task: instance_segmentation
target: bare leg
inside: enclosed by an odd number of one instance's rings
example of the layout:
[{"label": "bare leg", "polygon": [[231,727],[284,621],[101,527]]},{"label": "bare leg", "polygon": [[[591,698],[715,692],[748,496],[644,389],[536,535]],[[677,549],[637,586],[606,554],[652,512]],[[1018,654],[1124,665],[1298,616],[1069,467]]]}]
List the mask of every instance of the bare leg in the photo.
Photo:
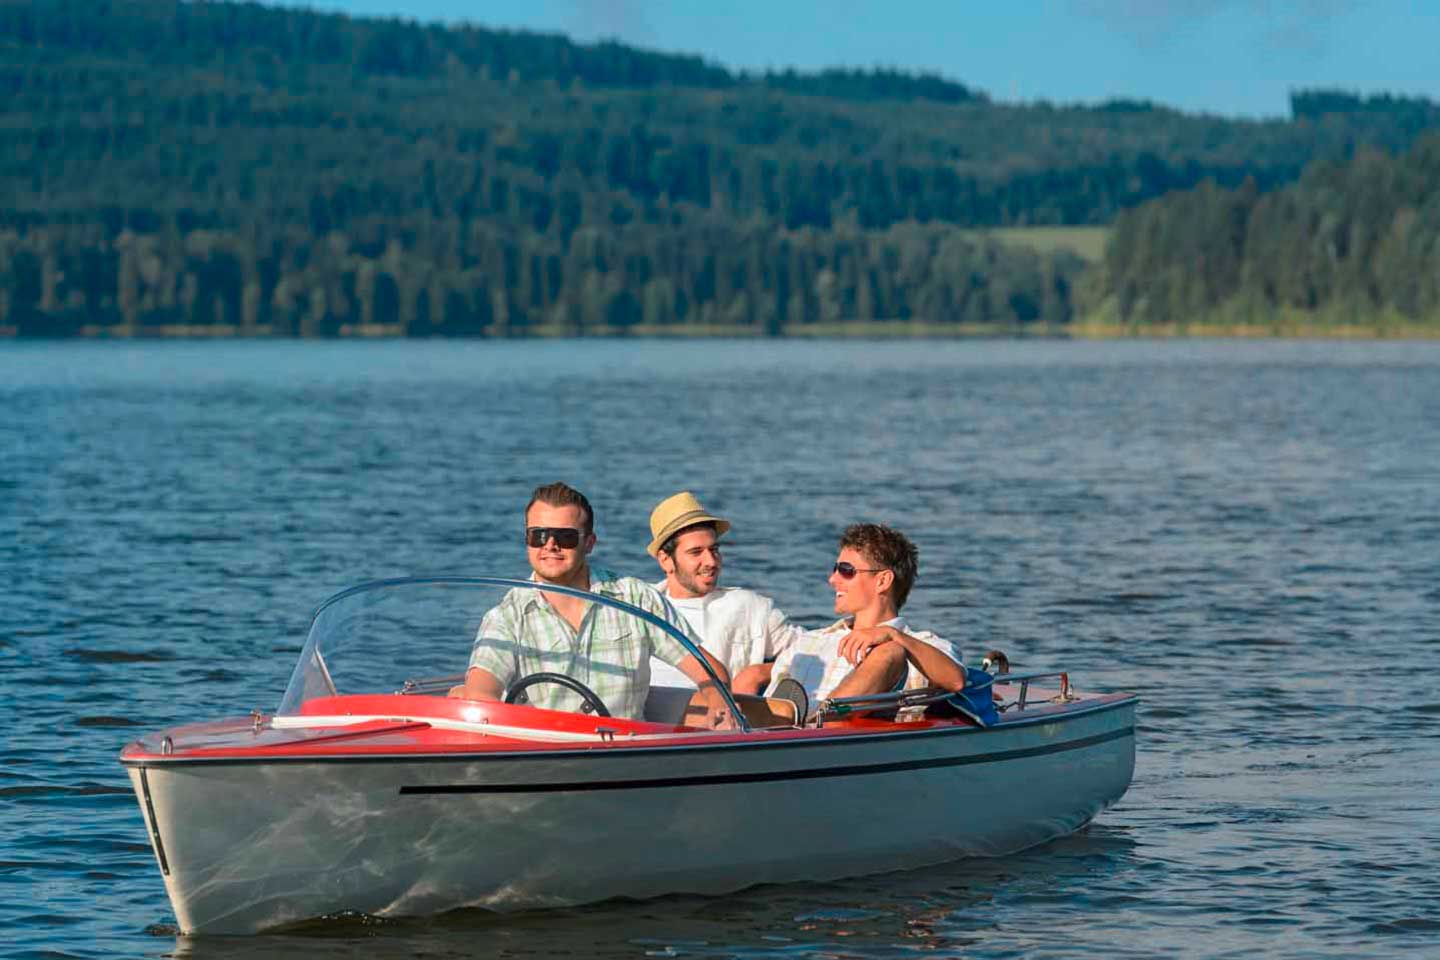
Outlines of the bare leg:
[{"label": "bare leg", "polygon": [[[736,693],[734,697],[741,712],[752,727],[770,727],[795,725],[799,723],[794,714],[794,707],[788,701]],[[683,723],[690,726],[703,726],[706,713],[705,705],[692,702],[687,708]]]},{"label": "bare leg", "polygon": [[892,691],[903,675],[908,663],[904,648],[897,643],[891,642],[873,647],[861,662],[829,695],[834,698],[867,695]]}]

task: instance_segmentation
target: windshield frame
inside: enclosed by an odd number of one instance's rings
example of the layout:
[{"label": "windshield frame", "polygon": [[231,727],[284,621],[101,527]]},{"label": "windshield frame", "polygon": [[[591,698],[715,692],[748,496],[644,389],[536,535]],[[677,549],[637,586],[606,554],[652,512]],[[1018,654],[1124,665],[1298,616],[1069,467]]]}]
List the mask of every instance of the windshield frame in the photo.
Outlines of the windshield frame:
[{"label": "windshield frame", "polygon": [[[676,641],[697,660],[724,699],[739,732],[749,733],[751,727],[726,684],[722,682],[709,661],[687,636],[668,621],[645,610],[620,600],[573,587],[554,585],[528,578],[481,577],[440,575],[435,576],[386,578],[368,581],[347,588],[329,597],[317,606],[311,617],[305,642],[281,702],[280,713],[292,699],[292,689],[303,672],[302,666],[308,658],[315,657],[320,670],[328,672],[323,660],[314,652],[317,640],[316,625],[327,609],[356,595],[388,588],[412,586],[472,586],[514,588],[562,594],[613,608],[635,617],[661,630]],[[303,693],[296,697],[303,703]]]}]

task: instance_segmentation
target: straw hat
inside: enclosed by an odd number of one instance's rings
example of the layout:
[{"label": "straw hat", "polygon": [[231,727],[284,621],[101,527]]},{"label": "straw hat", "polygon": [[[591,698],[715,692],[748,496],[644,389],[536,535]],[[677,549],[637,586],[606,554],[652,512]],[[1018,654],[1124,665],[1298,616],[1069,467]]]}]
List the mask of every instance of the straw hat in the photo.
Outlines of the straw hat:
[{"label": "straw hat", "polygon": [[708,513],[690,491],[683,491],[664,500],[651,512],[650,523],[653,539],[646,549],[651,556],[657,556],[661,546],[677,531],[696,524],[710,522],[715,524],[717,535],[726,533],[731,527],[730,522]]}]

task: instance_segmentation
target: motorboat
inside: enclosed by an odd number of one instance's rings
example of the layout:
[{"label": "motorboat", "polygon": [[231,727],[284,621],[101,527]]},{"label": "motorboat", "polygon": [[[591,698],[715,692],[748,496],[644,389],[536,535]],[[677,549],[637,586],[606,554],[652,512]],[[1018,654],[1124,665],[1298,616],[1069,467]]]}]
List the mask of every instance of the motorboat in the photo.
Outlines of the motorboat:
[{"label": "motorboat", "polygon": [[[1076,831],[1124,794],[1134,771],[1136,697],[1130,694],[1079,692],[1065,673],[1016,673],[995,677],[999,720],[985,727],[960,714],[933,715],[944,691],[914,690],[868,698],[821,701],[811,721],[763,728],[745,719],[753,710],[726,694],[737,727],[714,729],[684,723],[688,692],[652,687],[643,718],[610,717],[598,696],[587,712],[545,709],[523,703],[533,676],[512,684],[502,702],[446,696],[478,638],[481,618],[505,591],[538,589],[529,579],[441,577],[377,581],[343,591],[319,606],[278,709],[151,732],[123,748],[120,759],[128,771],[179,926],[185,934],[249,933],[336,913],[413,917],[465,907],[510,911],[682,893],[714,896],[759,884],[827,880],[1011,853]],[[637,629],[663,629],[695,653],[693,644],[661,618],[608,597],[549,586],[635,618]]]}]

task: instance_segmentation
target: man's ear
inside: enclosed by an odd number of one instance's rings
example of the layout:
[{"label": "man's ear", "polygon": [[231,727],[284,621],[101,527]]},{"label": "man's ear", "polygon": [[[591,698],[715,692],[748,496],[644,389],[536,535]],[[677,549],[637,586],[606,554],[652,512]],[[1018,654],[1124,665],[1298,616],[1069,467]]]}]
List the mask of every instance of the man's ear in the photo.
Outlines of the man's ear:
[{"label": "man's ear", "polygon": [[593,550],[598,542],[598,538],[593,531],[586,534],[583,539],[584,547],[584,554],[588,556]]},{"label": "man's ear", "polygon": [[663,551],[657,551],[656,558],[660,567],[667,577],[673,573],[675,569],[675,564],[673,559],[670,555]]},{"label": "man's ear", "polygon": [[876,581],[875,579],[877,593],[889,593],[894,584],[895,578],[894,571],[887,568],[876,573]]}]

